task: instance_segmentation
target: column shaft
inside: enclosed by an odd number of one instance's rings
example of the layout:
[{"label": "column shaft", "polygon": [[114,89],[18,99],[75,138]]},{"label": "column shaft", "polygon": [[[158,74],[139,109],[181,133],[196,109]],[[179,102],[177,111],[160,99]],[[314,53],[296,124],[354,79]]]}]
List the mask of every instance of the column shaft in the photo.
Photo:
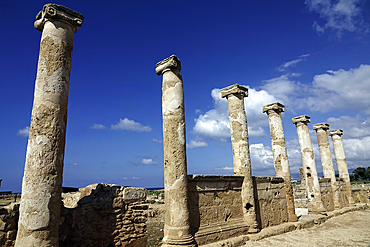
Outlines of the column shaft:
[{"label": "column shaft", "polygon": [[156,66],[156,71],[158,75],[163,75],[163,83],[162,88],[163,92],[162,99],[163,123],[164,162],[165,202],[165,224],[164,231],[163,246],[173,246],[177,245],[188,246],[192,246],[195,244],[194,239],[190,232],[188,201],[188,184],[187,173],[186,150],[185,120],[184,107],[184,98],[182,77],[180,73],[181,67],[180,59],[173,55],[172,56],[160,62]]},{"label": "column shaft", "polygon": [[333,200],[335,209],[339,209],[341,208],[339,192],[338,188],[338,184],[336,180],[333,162],[332,163],[332,158],[329,143],[327,131],[329,128],[329,124],[325,123],[319,123],[321,124],[317,124],[313,125],[313,129],[316,130],[319,148],[320,152],[320,156],[323,169],[323,173],[325,178],[330,178],[331,180],[331,185],[333,196]]},{"label": "column shaft", "polygon": [[355,205],[354,200],[352,196],[352,192],[351,187],[347,164],[342,140],[341,135],[343,135],[343,131],[341,130],[331,130],[333,131],[329,131],[329,134],[332,138],[334,152],[337,165],[338,169],[339,175],[345,181],[348,200],[351,207]]},{"label": "column shaft", "polygon": [[269,123],[274,164],[276,176],[284,178],[284,184],[286,192],[287,206],[288,210],[289,222],[294,222],[298,220],[295,211],[293,191],[291,180],[291,176],[287,154],[285,139],[281,115],[281,112],[284,112],[284,105],[280,103],[276,102],[263,107],[263,112],[267,113],[269,119]]},{"label": "column shaft", "polygon": [[234,173],[235,175],[244,176],[242,188],[242,198],[244,218],[249,227],[249,233],[255,233],[259,231],[256,218],[255,207],[253,184],[251,172],[251,166],[248,135],[247,120],[244,105],[244,99],[248,94],[248,88],[236,84],[220,90],[223,97],[227,97],[228,103],[230,127],[233,155]]},{"label": "column shaft", "polygon": [[67,115],[68,93],[73,43],[73,35],[84,19],[82,15],[65,7],[53,4],[47,4],[37,16],[35,27],[42,32],[34,98],[24,174],[22,185],[22,196],[19,223],[16,242],[16,246],[58,246],[61,203],[62,181]]},{"label": "column shaft", "polygon": [[298,138],[301,151],[302,161],[306,176],[306,185],[308,198],[310,202],[309,205],[309,211],[315,213],[320,213],[326,211],[323,205],[318,177],[315,163],[313,151],[312,144],[307,123],[310,122],[310,117],[305,115],[291,119],[295,125],[296,124]]}]

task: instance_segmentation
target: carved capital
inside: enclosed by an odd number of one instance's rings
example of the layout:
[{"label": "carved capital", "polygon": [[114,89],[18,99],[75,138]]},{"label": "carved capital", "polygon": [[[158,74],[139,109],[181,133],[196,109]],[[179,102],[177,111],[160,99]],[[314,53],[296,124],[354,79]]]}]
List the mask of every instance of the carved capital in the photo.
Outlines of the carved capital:
[{"label": "carved capital", "polygon": [[222,98],[226,97],[231,94],[240,94],[244,97],[248,97],[248,88],[243,86],[240,86],[239,84],[235,84],[221,89],[221,94]]},{"label": "carved capital", "polygon": [[342,136],[343,134],[343,130],[339,129],[335,130],[332,130],[327,133],[331,136],[336,135]]},{"label": "carved capital", "polygon": [[265,111],[268,115],[269,114],[269,110],[272,110],[278,113],[285,112],[285,106],[282,104],[278,102],[274,102],[276,103],[273,103],[263,106],[263,113],[265,113]]},{"label": "carved capital", "polygon": [[37,30],[42,31],[43,31],[44,25],[46,21],[51,21],[56,20],[65,22],[75,28],[76,32],[77,28],[81,27],[84,19],[83,15],[68,8],[60,5],[54,4],[46,4],[43,8],[36,16],[36,20],[34,24],[34,26]]},{"label": "carved capital", "polygon": [[179,59],[178,59],[176,55],[171,55],[171,56],[161,61],[156,64],[156,70],[157,75],[161,75],[170,70],[176,70],[180,71],[181,69],[181,63]]},{"label": "carved capital", "polygon": [[293,124],[297,124],[297,123],[301,122],[305,124],[309,123],[311,122],[310,117],[306,115],[301,115],[303,116],[298,116],[293,118],[292,120]]},{"label": "carved capital", "polygon": [[329,129],[329,124],[327,123],[320,123],[312,125],[314,130],[320,129],[327,130]]}]

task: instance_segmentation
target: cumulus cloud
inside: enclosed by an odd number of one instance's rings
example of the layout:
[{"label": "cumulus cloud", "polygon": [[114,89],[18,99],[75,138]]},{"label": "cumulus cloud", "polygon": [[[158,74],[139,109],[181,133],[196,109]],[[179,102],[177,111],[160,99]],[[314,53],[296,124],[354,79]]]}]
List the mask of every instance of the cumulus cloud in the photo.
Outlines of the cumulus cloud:
[{"label": "cumulus cloud", "polygon": [[114,125],[112,123],[111,128],[111,129],[116,130],[125,130],[137,132],[148,132],[152,131],[151,127],[147,126],[143,126],[143,125],[133,120],[129,120],[128,118],[123,118],[125,119],[120,119],[118,123]]},{"label": "cumulus cloud", "polygon": [[303,61],[308,57],[311,55],[309,54],[305,54],[303,55],[302,55],[296,59],[285,63],[278,68],[279,71],[282,72],[287,70],[288,68],[293,67],[299,63]]},{"label": "cumulus cloud", "polygon": [[369,166],[370,154],[369,150],[370,144],[370,136],[366,136],[368,137],[360,138],[356,138],[344,139],[343,137],[343,144],[347,161],[348,168],[355,168],[360,166],[364,167],[368,167]]},{"label": "cumulus cloud", "polygon": [[362,17],[361,10],[359,4],[363,1],[359,0],[335,0],[337,1],[329,0],[306,0],[305,3],[309,10],[318,13],[325,23],[321,24],[315,21],[313,24],[313,28],[320,34],[322,34],[328,29],[334,30],[339,38],[342,35],[344,31],[354,32],[355,31],[360,31],[362,28]]},{"label": "cumulus cloud", "polygon": [[105,129],[106,127],[104,125],[95,123],[94,125],[89,128],[93,129]]},{"label": "cumulus cloud", "polygon": [[348,70],[340,69],[338,71],[328,70],[326,73],[314,76],[312,83],[308,84],[303,84],[298,81],[292,80],[291,75],[284,75],[264,81],[265,84],[260,88],[264,90],[270,95],[286,105],[289,104],[291,108],[296,108],[300,109],[305,108],[310,110],[324,113],[334,109],[363,109],[367,115],[370,115],[370,65],[361,65],[357,68],[353,68]]},{"label": "cumulus cloud", "polygon": [[78,166],[78,164],[76,163],[70,163],[67,165],[74,166]]},{"label": "cumulus cloud", "polygon": [[360,116],[358,114],[356,117],[344,116],[340,116],[339,118],[331,117],[327,119],[327,121],[330,125],[330,129],[342,129],[344,132],[343,138],[354,138],[365,137],[370,136],[370,119],[368,118],[364,120],[360,120]]},{"label": "cumulus cloud", "polygon": [[18,130],[17,135],[23,137],[28,137],[29,135],[30,127],[26,126],[28,127],[26,127],[22,129]]},{"label": "cumulus cloud", "polygon": [[273,175],[274,171],[274,167],[273,160],[272,150],[270,146],[266,146],[262,143],[257,143],[259,144],[251,144],[250,147],[250,154],[251,158],[252,170],[256,172],[258,175],[262,170],[264,175]]},{"label": "cumulus cloud", "polygon": [[151,158],[145,158],[141,160],[141,163],[145,165],[154,165],[159,163],[155,161]]},{"label": "cumulus cloud", "polygon": [[[220,89],[214,88],[211,93],[214,104],[213,108],[204,114],[199,115],[199,117],[195,119],[195,124],[193,131],[197,134],[217,140],[222,141],[230,141],[230,129],[228,113],[228,104],[226,99],[221,97]],[[244,98],[244,102],[247,115],[248,131],[250,137],[260,137],[266,135],[263,127],[268,125],[268,118],[262,111],[263,106],[276,101],[276,98],[268,93],[264,90],[258,90],[250,88],[248,97]]]},{"label": "cumulus cloud", "polygon": [[198,148],[205,147],[209,146],[207,145],[209,144],[202,139],[200,138],[196,138],[192,140],[188,143],[186,145],[188,149],[193,149]]}]

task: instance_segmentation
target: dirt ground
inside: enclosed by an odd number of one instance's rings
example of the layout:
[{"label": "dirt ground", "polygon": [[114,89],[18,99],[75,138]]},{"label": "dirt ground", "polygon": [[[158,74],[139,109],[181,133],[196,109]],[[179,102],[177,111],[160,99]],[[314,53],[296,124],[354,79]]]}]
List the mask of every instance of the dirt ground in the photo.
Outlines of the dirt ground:
[{"label": "dirt ground", "polygon": [[164,208],[164,204],[160,204],[154,203],[156,204],[149,204],[149,208],[153,215],[153,217],[148,217],[147,224],[147,233],[148,239],[147,246],[161,246],[164,233],[163,234],[164,222],[164,215],[165,213]]},{"label": "dirt ground", "polygon": [[370,210],[366,210],[364,211],[358,211],[346,213],[346,214],[334,217],[321,224],[308,229],[298,230],[280,235],[271,237],[257,241],[248,241],[244,247],[255,246],[293,247],[327,247],[331,246],[342,247],[346,246],[366,247],[370,246]]}]

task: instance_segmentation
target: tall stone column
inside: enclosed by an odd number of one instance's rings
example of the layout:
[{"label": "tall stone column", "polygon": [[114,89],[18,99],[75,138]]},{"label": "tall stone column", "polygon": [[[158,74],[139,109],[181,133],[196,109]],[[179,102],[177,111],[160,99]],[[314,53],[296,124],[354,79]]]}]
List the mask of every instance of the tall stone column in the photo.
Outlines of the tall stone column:
[{"label": "tall stone column", "polygon": [[301,151],[302,161],[306,176],[306,181],[307,195],[310,201],[309,206],[309,211],[315,213],[321,213],[326,211],[324,207],[322,202],[319,182],[315,163],[313,151],[312,144],[309,132],[308,124],[310,121],[310,117],[305,115],[301,115],[292,119],[292,123],[296,125],[298,138]]},{"label": "tall stone column", "polygon": [[18,231],[16,241],[16,246],[58,246],[58,241],[61,205],[62,180],[66,131],[68,95],[74,33],[82,24],[84,16],[63,6],[47,3],[37,15],[34,25],[36,29],[42,32],[33,106],[22,188],[22,196]]},{"label": "tall stone column", "polygon": [[350,206],[354,206],[355,205],[354,200],[352,196],[351,186],[350,181],[346,159],[341,136],[343,135],[343,130],[339,129],[335,130],[329,131],[329,134],[332,138],[334,152],[337,165],[338,169],[339,175],[345,181],[347,194]]},{"label": "tall stone column", "polygon": [[321,161],[323,169],[323,173],[325,178],[330,178],[331,180],[331,189],[332,187],[334,205],[335,209],[340,209],[341,207],[338,186],[338,184],[336,180],[333,162],[332,163],[332,158],[329,143],[328,135],[327,131],[329,128],[329,124],[327,123],[319,123],[313,125],[313,129],[316,131],[320,153]]},{"label": "tall stone column", "polygon": [[234,174],[240,176],[244,176],[244,179],[242,187],[242,198],[244,218],[245,222],[248,224],[250,233],[254,233],[258,232],[258,224],[256,219],[254,195],[253,190],[253,184],[251,172],[251,166],[248,135],[247,120],[244,105],[244,97],[248,97],[248,88],[236,84],[231,86],[221,89],[221,96],[227,98],[228,102],[229,115],[231,138],[233,153]]},{"label": "tall stone column", "polygon": [[298,219],[295,213],[293,190],[291,182],[291,176],[287,154],[285,139],[281,115],[281,112],[285,112],[284,105],[278,102],[277,102],[263,106],[263,113],[267,113],[269,119],[269,123],[274,164],[276,176],[284,178],[284,184],[286,192],[287,205],[288,211],[289,221],[294,222],[298,220]]},{"label": "tall stone column", "polygon": [[190,230],[188,202],[188,184],[187,173],[186,150],[185,120],[184,107],[184,97],[182,77],[180,73],[181,67],[181,62],[174,54],[168,58],[156,64],[156,73],[163,76],[163,82],[162,89],[163,93],[162,98],[163,130],[164,158],[165,205],[165,224],[164,231],[163,246],[173,246],[177,245],[186,246],[193,246],[195,242]]}]

